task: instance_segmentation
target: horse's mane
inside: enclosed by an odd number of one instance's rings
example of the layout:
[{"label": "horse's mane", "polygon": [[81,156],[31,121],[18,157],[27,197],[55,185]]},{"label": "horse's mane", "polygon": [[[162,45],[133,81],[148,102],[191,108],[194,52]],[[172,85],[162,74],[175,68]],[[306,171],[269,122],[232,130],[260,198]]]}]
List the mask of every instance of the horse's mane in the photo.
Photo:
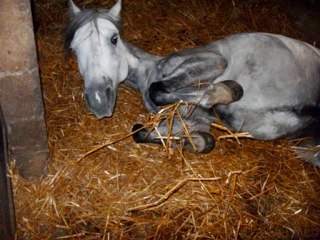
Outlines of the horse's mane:
[{"label": "horse's mane", "polygon": [[103,9],[95,9],[97,10],[90,9],[87,9],[83,10],[79,13],[71,17],[65,31],[65,49],[68,49],[74,37],[75,33],[79,28],[92,21],[96,22],[97,19],[100,18],[106,19],[113,23],[119,30],[120,28],[120,21],[109,14],[107,13],[110,11]]}]

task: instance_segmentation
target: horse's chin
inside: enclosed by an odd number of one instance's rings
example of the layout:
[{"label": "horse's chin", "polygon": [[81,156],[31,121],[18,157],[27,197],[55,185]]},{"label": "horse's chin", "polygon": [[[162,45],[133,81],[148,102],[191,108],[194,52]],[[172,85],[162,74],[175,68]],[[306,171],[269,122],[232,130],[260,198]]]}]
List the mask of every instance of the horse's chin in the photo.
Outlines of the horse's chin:
[{"label": "horse's chin", "polygon": [[91,109],[89,109],[92,114],[98,119],[108,118],[112,117],[113,113],[113,111],[103,112],[98,112]]},{"label": "horse's chin", "polygon": [[112,114],[106,114],[104,115],[96,115],[94,116],[98,119],[108,118],[112,117]]},{"label": "horse's chin", "polygon": [[[114,111],[115,105],[115,99],[109,98],[108,97],[108,101],[103,101],[102,103],[98,103],[95,101],[88,101],[89,98],[87,96],[86,98],[86,102],[88,110],[97,118],[99,119],[112,117]],[[96,99],[92,98],[91,99],[95,100]]]}]

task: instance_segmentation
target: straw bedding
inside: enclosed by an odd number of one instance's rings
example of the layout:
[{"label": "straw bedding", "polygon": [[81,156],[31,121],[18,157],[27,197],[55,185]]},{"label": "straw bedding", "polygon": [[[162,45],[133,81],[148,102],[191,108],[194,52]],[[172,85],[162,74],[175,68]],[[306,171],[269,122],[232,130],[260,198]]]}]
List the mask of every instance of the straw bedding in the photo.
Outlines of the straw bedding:
[{"label": "straw bedding", "polygon": [[[320,236],[320,171],[313,166],[297,160],[291,148],[293,143],[286,140],[264,142],[240,138],[241,145],[233,138],[221,139],[212,153],[205,155],[198,155],[178,150],[167,151],[163,146],[134,143],[128,135],[134,122],[148,122],[149,116],[138,93],[125,86],[120,87],[116,109],[112,118],[98,120],[89,113],[84,103],[82,93],[83,87],[74,56],[65,57],[63,47],[63,30],[67,17],[67,5],[65,0],[38,0],[35,9],[36,16],[35,24],[40,67],[44,97],[50,150],[52,155],[49,167],[50,175],[37,182],[26,182],[17,175],[13,162],[10,174],[13,178],[17,224],[18,239],[290,239],[315,239]],[[294,29],[284,1],[281,5],[265,1],[246,1],[200,0],[132,1],[126,0],[123,5],[123,38],[143,49],[161,55],[203,44],[235,32],[252,31],[266,31],[303,39]],[[85,0],[76,2],[82,7],[111,7],[114,1]],[[227,133],[213,127],[213,134],[217,137]],[[83,155],[93,149],[97,149],[88,155]]]}]

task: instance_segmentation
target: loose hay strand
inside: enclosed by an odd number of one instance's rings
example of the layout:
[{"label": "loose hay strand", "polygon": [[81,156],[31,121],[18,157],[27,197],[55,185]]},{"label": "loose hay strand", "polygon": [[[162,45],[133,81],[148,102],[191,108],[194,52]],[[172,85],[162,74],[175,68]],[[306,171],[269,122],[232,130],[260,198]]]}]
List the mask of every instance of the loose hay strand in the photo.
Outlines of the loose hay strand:
[{"label": "loose hay strand", "polygon": [[232,138],[236,139],[237,142],[240,146],[241,144],[239,138],[251,138],[252,140],[253,136],[252,135],[246,132],[244,133],[235,133],[231,131],[231,130],[224,126],[220,124],[214,123],[212,123],[212,126],[220,130],[226,131],[230,134],[220,136],[219,135],[218,140],[224,139],[228,139]]},{"label": "loose hay strand", "polygon": [[160,206],[166,201],[177,191],[184,186],[187,182],[194,181],[216,181],[221,179],[221,177],[216,177],[214,178],[188,178],[184,179],[179,182],[165,194],[158,200],[155,202],[130,208],[127,210],[128,212],[141,211],[145,210],[152,209],[156,208]]},{"label": "loose hay strand", "polygon": [[90,155],[96,152],[101,149],[116,143],[128,138],[134,134],[135,133],[147,127],[149,125],[146,125],[124,136],[112,141],[109,141],[105,143],[103,143],[93,148],[85,153],[77,159],[78,162]]}]

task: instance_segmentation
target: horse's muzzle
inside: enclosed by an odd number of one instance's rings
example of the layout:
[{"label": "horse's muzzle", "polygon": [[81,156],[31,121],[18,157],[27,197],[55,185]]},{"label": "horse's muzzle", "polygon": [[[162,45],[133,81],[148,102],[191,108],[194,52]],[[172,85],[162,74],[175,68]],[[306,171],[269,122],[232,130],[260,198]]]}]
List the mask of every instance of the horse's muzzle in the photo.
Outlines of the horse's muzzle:
[{"label": "horse's muzzle", "polygon": [[101,88],[102,87],[94,89],[92,87],[85,91],[85,98],[87,105],[89,109],[96,117],[100,119],[106,117],[111,117],[113,113],[115,105],[116,99],[116,89],[112,89],[111,87]]}]

